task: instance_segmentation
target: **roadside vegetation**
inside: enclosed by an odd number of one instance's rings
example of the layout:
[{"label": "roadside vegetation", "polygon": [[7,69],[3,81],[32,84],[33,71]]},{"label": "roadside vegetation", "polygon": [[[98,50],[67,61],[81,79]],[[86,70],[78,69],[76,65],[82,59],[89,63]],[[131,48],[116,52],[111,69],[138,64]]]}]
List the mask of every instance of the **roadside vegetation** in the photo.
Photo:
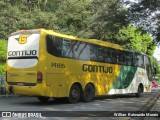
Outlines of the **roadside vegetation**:
[{"label": "roadside vegetation", "polygon": [[[141,0],[137,3],[128,2],[127,0],[53,0],[0,0],[0,8],[1,14],[0,21],[1,25],[0,30],[0,73],[4,73],[6,66],[6,59],[7,39],[9,34],[16,31],[26,29],[33,29],[42,28],[49,29],[66,34],[76,36],[83,38],[92,38],[110,42],[118,44],[126,48],[145,53],[145,54],[149,55],[152,60],[152,64],[156,67],[157,71],[157,75],[160,79],[160,66],[156,60],[156,59],[152,57],[156,46],[160,43],[160,38],[159,33],[160,27],[159,20],[157,11],[159,3],[158,0],[151,0],[154,2],[150,2],[147,0]],[[152,20],[147,19],[151,14],[152,16]],[[151,24],[151,22],[155,24]],[[148,12],[145,11],[148,10]]]}]

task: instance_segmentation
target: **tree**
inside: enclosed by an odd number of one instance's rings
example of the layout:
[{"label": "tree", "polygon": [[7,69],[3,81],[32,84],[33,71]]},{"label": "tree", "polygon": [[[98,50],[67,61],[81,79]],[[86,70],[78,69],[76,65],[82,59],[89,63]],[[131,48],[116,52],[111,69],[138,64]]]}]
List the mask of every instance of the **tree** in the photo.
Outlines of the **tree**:
[{"label": "tree", "polygon": [[[156,76],[160,79],[160,65],[157,60],[156,58],[152,57],[151,58],[152,69],[153,73],[154,73],[156,69],[156,74],[153,75]],[[160,82],[160,81],[159,80],[159,82]]]},{"label": "tree", "polygon": [[[6,39],[9,32],[10,33],[16,31],[20,29],[32,29],[39,28],[52,29],[59,32],[64,32],[62,33],[88,38],[94,38],[103,40],[110,41],[112,37],[119,31],[119,28],[128,24],[127,22],[126,9],[123,8],[122,0],[96,0],[98,1],[92,0],[54,0],[54,2],[51,0],[3,0],[0,2],[1,16],[0,21],[3,25],[0,29],[1,34],[0,39]],[[3,11],[2,8],[6,8]]]},{"label": "tree", "polygon": [[57,16],[57,21],[54,23],[59,27],[58,31],[63,32],[63,33],[77,36],[81,36],[81,37],[86,33],[80,34],[82,30],[84,30],[89,24],[90,19],[92,14],[92,12],[89,8],[91,1],[89,0],[65,0],[60,2],[56,4],[58,6],[55,12],[56,18]]},{"label": "tree", "polygon": [[129,13],[130,19],[134,25],[139,26],[143,26],[151,35],[152,33],[152,35],[157,43],[160,44],[160,11],[159,13],[160,9],[160,0],[136,0],[139,2],[133,3],[132,3],[130,8],[129,9]]},{"label": "tree", "polygon": [[127,26],[129,22],[126,15],[127,13],[126,9],[124,8],[121,0],[99,0],[95,1],[93,0],[93,1],[89,7],[89,8],[92,12],[92,16],[89,19],[89,23],[88,21],[86,28],[80,32],[83,33],[88,33],[88,38],[94,38],[99,39],[105,41],[114,42],[114,39],[111,38],[116,35],[118,32],[121,27],[122,29],[122,26]]},{"label": "tree", "polygon": [[6,68],[5,64],[6,66],[6,58],[7,48],[7,44],[5,40],[0,40],[0,73],[4,73]]},{"label": "tree", "polygon": [[0,3],[1,16],[0,19],[1,26],[0,31],[0,39],[7,39],[8,35],[9,34],[18,30],[23,29],[32,29],[41,28],[52,29],[57,27],[55,24],[56,18],[54,13],[48,12],[43,12],[39,6],[39,4],[40,0],[13,0],[1,0]]},{"label": "tree", "polygon": [[[141,31],[139,26],[135,31],[134,28],[128,27],[129,22],[127,14],[127,10],[123,4],[123,0],[65,0],[50,0],[1,0],[0,3],[1,16],[0,19],[1,26],[0,31],[0,39],[7,39],[9,33],[15,32],[15,31],[23,29],[31,29],[42,28],[49,29],[64,33],[70,35],[87,38],[92,38],[115,43],[119,43],[121,44],[122,42],[127,43],[126,45],[128,49],[128,41],[133,41],[133,39],[137,39],[135,41],[143,40],[143,42],[139,43],[138,42],[130,45],[133,45],[136,50],[144,52],[148,54],[152,54],[154,43],[153,41],[151,45],[151,39],[147,39],[149,38],[147,34],[142,34],[146,32],[142,28]],[[132,39],[128,39],[121,37],[124,35],[120,35],[126,28],[133,33],[132,37]],[[119,41],[116,40],[115,36],[117,36]],[[145,45],[148,47],[140,47]],[[135,37],[136,34],[139,38]],[[143,38],[140,36],[141,34]],[[120,42],[120,38],[122,41]],[[149,45],[148,43],[149,40]]]},{"label": "tree", "polygon": [[136,51],[145,53],[151,56],[152,56],[153,53],[156,46],[155,42],[153,40],[149,34],[142,28],[136,28],[130,25],[126,27],[124,27],[122,28],[114,38],[115,38],[115,43],[119,44],[128,49],[132,49]]}]

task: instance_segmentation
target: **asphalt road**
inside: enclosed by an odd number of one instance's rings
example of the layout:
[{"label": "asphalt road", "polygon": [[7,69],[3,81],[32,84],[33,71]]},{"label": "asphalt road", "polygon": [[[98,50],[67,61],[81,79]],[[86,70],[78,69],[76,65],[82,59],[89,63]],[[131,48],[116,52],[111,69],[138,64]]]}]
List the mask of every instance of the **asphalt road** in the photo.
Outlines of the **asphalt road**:
[{"label": "asphalt road", "polygon": [[[38,117],[42,115],[44,117],[40,119],[51,119],[61,120],[65,119],[70,120],[70,119],[75,120],[81,120],[97,119],[97,117],[106,120],[106,117],[108,113],[110,116],[110,111],[117,111],[118,113],[121,111],[127,111],[125,112],[132,111],[130,112],[137,111],[149,111],[153,106],[157,99],[160,94],[160,87],[156,88],[153,88],[151,93],[145,93],[141,96],[143,97],[138,98],[133,95],[126,95],[108,96],[95,98],[94,102],[86,103],[80,102],[76,104],[70,104],[66,102],[60,101],[56,101],[53,99],[49,99],[51,100],[47,103],[41,103],[37,98],[33,97],[17,96],[18,97],[11,96],[13,97],[0,97],[0,113],[5,112],[12,111],[12,113],[18,111],[18,112],[20,116],[21,117],[25,117],[26,113],[24,112],[31,112],[31,113],[35,112]],[[123,117],[123,113],[122,115],[120,114],[119,118],[107,117],[107,119],[122,119],[127,120],[130,118],[126,117]],[[0,118],[5,120],[7,119],[5,118]],[[33,118],[35,119],[39,119],[40,118]],[[14,117],[18,114],[15,114]],[[104,116],[105,117],[100,117],[100,116]],[[13,118],[16,119],[18,119],[17,118]]]}]

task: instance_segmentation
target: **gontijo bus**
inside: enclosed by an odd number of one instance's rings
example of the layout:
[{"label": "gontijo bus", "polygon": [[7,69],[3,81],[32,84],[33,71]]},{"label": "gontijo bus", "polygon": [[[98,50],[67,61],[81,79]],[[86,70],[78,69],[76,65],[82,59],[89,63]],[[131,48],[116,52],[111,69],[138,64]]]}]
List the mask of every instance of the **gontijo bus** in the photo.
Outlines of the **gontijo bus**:
[{"label": "gontijo bus", "polygon": [[7,91],[16,94],[32,96],[36,96],[39,100],[44,102],[51,98],[67,98],[70,103],[75,103],[81,100],[85,102],[92,101],[94,96],[104,95],[111,94],[121,94],[134,93],[137,97],[143,92],[151,92],[151,81],[150,83],[152,77],[150,60],[148,56],[146,55],[131,51],[126,50],[119,45],[101,41],[93,39],[81,39],[76,37],[65,35],[55,32],[51,30],[39,29],[34,30],[24,30],[10,34],[8,42],[7,65]]}]

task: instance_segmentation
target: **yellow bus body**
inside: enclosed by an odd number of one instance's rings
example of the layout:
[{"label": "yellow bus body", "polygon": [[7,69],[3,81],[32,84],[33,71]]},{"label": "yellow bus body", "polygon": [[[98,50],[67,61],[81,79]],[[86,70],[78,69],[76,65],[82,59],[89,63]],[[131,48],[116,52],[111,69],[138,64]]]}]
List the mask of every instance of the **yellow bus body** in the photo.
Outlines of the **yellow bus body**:
[{"label": "yellow bus body", "polygon": [[[25,31],[21,31],[11,34],[11,37],[18,35],[30,35],[30,39],[27,37],[27,42],[19,36],[19,43],[14,43],[16,44],[25,45],[30,40],[33,35],[34,37],[34,31],[36,31],[36,35],[40,34],[39,41],[38,58],[37,64],[28,68],[14,68],[14,61],[17,65],[19,60],[15,60],[18,54],[23,54],[26,52],[21,53],[13,50],[11,53],[8,49],[8,58],[12,55],[14,55],[13,63],[9,63],[9,60],[13,58],[7,60],[7,91],[16,94],[31,96],[40,96],[57,98],[64,97],[69,97],[71,86],[76,83],[80,85],[83,92],[85,87],[88,83],[92,83],[95,88],[95,95],[104,95],[109,94],[118,77],[122,77],[127,73],[121,73],[121,76],[120,75],[123,66],[120,64],[116,64],[100,62],[83,60],[78,60],[66,58],[57,57],[52,55],[47,52],[46,40],[46,36],[49,35],[55,36],[76,41],[86,42],[104,47],[108,47],[112,49],[127,51],[118,45],[110,43],[92,39],[91,40],[87,39],[82,39],[71,36],[60,34],[50,30],[39,29],[37,30],[32,30],[32,32]],[[143,83],[144,91],[150,91],[150,82],[141,81],[136,83],[132,81],[132,85],[127,85],[133,89],[124,93],[136,93],[138,85],[133,85]],[[37,72],[40,71],[43,75],[42,83],[37,83]],[[144,78],[147,79],[147,75],[145,75],[145,70],[140,68],[141,73],[138,77],[138,79]],[[128,72],[130,68],[125,67],[124,70]],[[113,72],[105,72],[112,68]],[[139,73],[134,73],[133,77],[139,75]],[[135,71],[133,72],[137,72],[137,69],[134,67]],[[21,58],[22,60],[26,58]],[[24,61],[19,61],[22,63]],[[123,93],[122,90],[120,93]],[[12,64],[12,66],[8,65]],[[149,89],[147,88],[149,85]],[[131,78],[134,79],[136,78]]]}]

